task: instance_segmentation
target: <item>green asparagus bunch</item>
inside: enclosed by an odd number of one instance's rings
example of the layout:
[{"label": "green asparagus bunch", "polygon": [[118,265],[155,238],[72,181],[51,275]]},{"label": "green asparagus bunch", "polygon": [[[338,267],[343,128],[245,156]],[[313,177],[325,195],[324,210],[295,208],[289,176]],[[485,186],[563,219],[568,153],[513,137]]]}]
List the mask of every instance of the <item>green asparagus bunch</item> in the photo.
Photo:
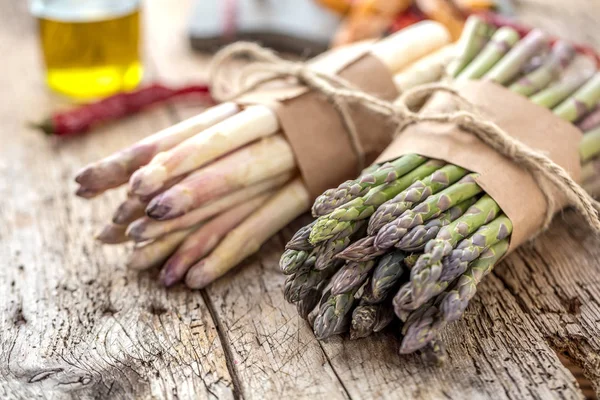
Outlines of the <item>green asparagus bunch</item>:
[{"label": "green asparagus bunch", "polygon": [[[425,349],[438,360],[443,358],[443,346],[437,339],[441,330],[449,323],[460,318],[476,291],[477,286],[507,252],[513,224],[496,203],[477,183],[477,175],[458,166],[414,154],[409,154],[365,172],[362,176],[327,191],[314,202],[313,213],[317,220],[299,231],[290,242],[281,260],[282,271],[289,275],[286,285],[286,298],[296,303],[302,316],[309,315],[308,307],[313,306],[315,336],[320,339],[336,334],[349,332],[352,339],[362,338],[383,329],[395,320],[402,325],[403,342],[399,351],[403,354]],[[576,56],[574,46],[559,40],[551,46],[548,36],[537,29],[522,38],[511,28],[503,27],[495,31],[477,17],[471,17],[459,43],[460,54],[449,66],[447,75],[456,80],[480,79],[494,81],[544,107],[551,109],[558,117],[571,122],[583,121],[590,128],[580,145],[581,161],[590,164],[600,153],[599,119],[593,110],[600,107],[600,74],[574,61]],[[588,170],[595,171],[594,163]],[[480,40],[488,36],[487,43]]]}]

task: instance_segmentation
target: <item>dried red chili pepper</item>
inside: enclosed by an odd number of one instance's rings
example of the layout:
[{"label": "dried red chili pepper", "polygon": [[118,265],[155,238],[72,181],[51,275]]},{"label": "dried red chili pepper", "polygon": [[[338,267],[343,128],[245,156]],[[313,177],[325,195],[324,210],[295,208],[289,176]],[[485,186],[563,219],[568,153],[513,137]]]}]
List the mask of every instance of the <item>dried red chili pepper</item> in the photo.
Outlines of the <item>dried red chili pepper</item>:
[{"label": "dried red chili pepper", "polygon": [[96,102],[88,104],[63,112],[56,113],[35,126],[50,135],[64,136],[87,132],[92,126],[134,114],[147,107],[182,95],[196,94],[211,102],[210,90],[207,85],[193,85],[177,89],[173,89],[159,84],[153,84],[135,91],[116,94]]}]

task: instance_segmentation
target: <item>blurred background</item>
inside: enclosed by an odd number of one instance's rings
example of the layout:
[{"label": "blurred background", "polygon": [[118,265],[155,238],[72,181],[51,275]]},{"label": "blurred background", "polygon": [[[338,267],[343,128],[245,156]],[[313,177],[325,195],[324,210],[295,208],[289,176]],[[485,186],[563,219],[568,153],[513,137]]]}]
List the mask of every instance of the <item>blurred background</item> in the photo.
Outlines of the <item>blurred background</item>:
[{"label": "blurred background", "polygon": [[[225,45],[237,40],[253,40],[280,51],[307,57],[320,53],[330,46],[338,46],[365,39],[380,37],[424,19],[432,19],[447,25],[454,38],[458,37],[467,16],[472,13],[496,12],[512,16],[512,3],[508,0],[198,0],[191,3],[184,34],[193,49],[203,52],[212,52]],[[74,99],[95,99],[136,88],[142,80],[148,62],[141,49],[154,44],[142,34],[145,5],[141,0],[30,0],[30,11],[37,21],[41,56],[45,70],[46,83],[50,89]]]}]

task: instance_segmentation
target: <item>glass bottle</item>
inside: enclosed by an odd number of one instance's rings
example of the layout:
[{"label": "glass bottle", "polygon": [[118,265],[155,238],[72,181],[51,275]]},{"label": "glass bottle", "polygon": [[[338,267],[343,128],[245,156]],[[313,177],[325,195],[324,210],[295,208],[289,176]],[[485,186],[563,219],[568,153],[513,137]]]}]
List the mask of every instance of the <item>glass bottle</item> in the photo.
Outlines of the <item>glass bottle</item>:
[{"label": "glass bottle", "polygon": [[140,53],[140,0],[31,0],[31,11],[38,20],[41,47],[46,68],[46,82],[51,89],[74,98],[88,99],[101,97],[135,88],[141,80],[143,71]]}]

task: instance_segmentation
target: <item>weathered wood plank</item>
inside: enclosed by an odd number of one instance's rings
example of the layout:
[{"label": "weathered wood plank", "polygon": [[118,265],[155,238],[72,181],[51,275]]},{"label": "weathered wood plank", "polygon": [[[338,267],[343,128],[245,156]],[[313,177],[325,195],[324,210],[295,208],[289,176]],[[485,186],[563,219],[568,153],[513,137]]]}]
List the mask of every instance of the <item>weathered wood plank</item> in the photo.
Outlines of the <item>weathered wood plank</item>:
[{"label": "weathered wood plank", "polygon": [[[569,332],[555,323],[546,327],[553,319],[573,319],[568,308],[550,318],[540,311],[539,298],[529,309],[523,309],[521,291],[526,292],[529,280],[516,278],[509,282],[520,287],[519,291],[512,290],[502,273],[515,269],[521,273],[524,256],[533,259],[524,249],[500,266],[498,273],[488,278],[462,321],[451,326],[443,337],[448,346],[449,362],[441,369],[425,365],[416,357],[399,358],[396,354],[398,344],[391,333],[356,342],[334,338],[319,345],[324,352],[316,372],[314,364],[308,366],[313,374],[335,378],[344,388],[326,396],[360,398],[505,398],[512,399],[535,398],[582,398],[583,394],[571,374],[559,361],[555,351],[566,348],[595,384],[597,389],[598,348],[585,339],[570,343],[575,335],[566,336]],[[293,375],[299,371],[284,362],[290,358],[302,360],[304,355],[318,348],[310,343],[310,329],[294,315],[294,310],[270,292],[282,289],[283,278],[277,275],[276,256],[281,249],[274,238],[259,255],[224,280],[207,289],[228,332],[233,352],[240,361],[236,364],[245,397],[256,397],[258,387],[269,397],[290,395],[289,388],[295,384],[303,388],[305,375]],[[583,28],[596,26],[587,21],[586,11],[596,7],[588,2],[565,5],[561,2],[520,2],[526,21],[576,40],[591,42],[589,32]],[[535,257],[535,266],[525,269],[528,273],[545,275],[566,268],[558,259],[568,257],[572,246],[548,245],[547,235],[539,239],[539,246],[545,246],[545,257]],[[591,296],[578,293],[575,297],[588,302],[581,312],[586,326],[570,326],[585,338],[598,338],[598,301],[587,301]],[[587,239],[584,252],[580,252],[576,263],[585,267],[592,281],[598,281],[597,253],[598,239]],[[553,287],[574,287],[560,276],[552,280],[543,278],[545,293]],[[573,33],[555,28],[553,20],[542,16],[563,17],[562,27],[582,27]],[[555,224],[551,233],[559,239],[564,236],[565,224]],[[563,16],[560,11],[567,7],[571,11]],[[302,361],[297,361],[303,371],[306,367]],[[578,231],[581,236],[586,232],[584,228]],[[290,341],[290,330],[296,336]],[[530,296],[539,296],[534,289]],[[309,392],[308,397],[320,394]],[[287,373],[281,377],[282,367]],[[556,298],[546,300],[556,302]]]},{"label": "weathered wood plank", "polygon": [[[442,369],[425,365],[416,357],[397,357],[397,342],[391,333],[355,342],[335,338],[320,344],[281,294],[283,279],[277,269],[278,256],[297,223],[266,244],[260,253],[205,291],[190,292],[181,287],[167,292],[156,285],[154,273],[138,275],[123,269],[124,250],[93,245],[92,230],[106,220],[122,194],[119,190],[89,204],[73,197],[71,178],[77,168],[196,111],[197,104],[158,108],[88,136],[56,145],[23,128],[23,122],[53,108],[59,100],[44,92],[40,74],[29,73],[37,61],[36,43],[24,2],[1,1],[0,50],[7,55],[0,78],[0,142],[0,222],[0,254],[4,268],[0,269],[0,396],[4,398],[233,398],[238,390],[242,398],[474,398],[582,398],[573,376],[560,364],[554,350],[564,351],[583,368],[598,390],[600,310],[598,291],[600,272],[598,242],[583,228],[576,228],[577,217],[567,212],[567,222],[558,222],[529,249],[522,249],[507,259],[482,286],[464,320],[451,326],[445,334],[450,360]],[[200,80],[205,74],[205,58],[189,54],[183,31],[190,3],[155,0],[147,5],[148,56],[154,75],[175,83]],[[581,0],[569,2],[529,0],[518,3],[526,20],[578,40],[593,42],[594,16],[600,16],[597,3]],[[565,18],[561,23],[548,18]]]},{"label": "weathered wood plank", "polygon": [[2,62],[0,109],[0,177],[0,233],[2,266],[0,273],[0,398],[36,398],[234,398],[234,390],[216,327],[200,293],[179,289],[167,292],[158,285],[153,274],[138,275],[124,269],[125,252],[121,248],[97,246],[93,240],[93,231],[108,219],[123,192],[118,190],[89,203],[73,197],[72,177],[80,166],[173,123],[169,112],[161,107],[77,139],[56,143],[25,128],[26,121],[43,116],[60,101],[46,91],[38,68],[38,53],[33,22],[27,11],[27,2],[3,1],[0,5],[0,48],[6,56]]}]

